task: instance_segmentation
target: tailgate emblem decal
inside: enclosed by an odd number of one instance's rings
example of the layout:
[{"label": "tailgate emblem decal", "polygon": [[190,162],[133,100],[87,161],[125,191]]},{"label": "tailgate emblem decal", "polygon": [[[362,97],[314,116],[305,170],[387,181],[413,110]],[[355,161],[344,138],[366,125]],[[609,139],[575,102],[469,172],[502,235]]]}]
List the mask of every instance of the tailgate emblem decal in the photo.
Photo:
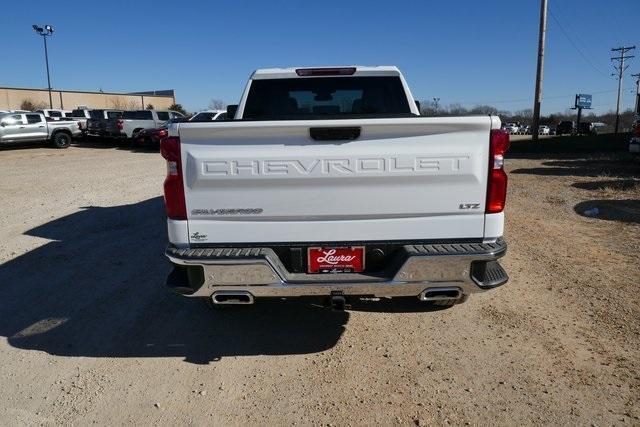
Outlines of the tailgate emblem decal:
[{"label": "tailgate emblem decal", "polygon": [[472,209],[478,209],[480,208],[480,204],[478,203],[464,203],[459,205],[459,209],[463,210]]},{"label": "tailgate emblem decal", "polygon": [[197,231],[191,234],[191,240],[197,241],[201,241],[206,239],[207,237],[207,235],[201,234]]}]

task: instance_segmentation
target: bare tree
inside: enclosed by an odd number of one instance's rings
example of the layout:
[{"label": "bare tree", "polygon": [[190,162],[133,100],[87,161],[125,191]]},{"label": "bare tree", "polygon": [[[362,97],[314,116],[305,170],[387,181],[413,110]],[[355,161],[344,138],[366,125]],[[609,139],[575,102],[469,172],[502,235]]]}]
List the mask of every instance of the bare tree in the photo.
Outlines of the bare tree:
[{"label": "bare tree", "polygon": [[41,101],[39,102],[34,102],[30,99],[26,98],[28,99],[24,99],[21,103],[20,109],[30,111],[35,111],[35,110],[48,108],[46,103]]},{"label": "bare tree", "polygon": [[112,97],[110,100],[111,105],[113,109],[118,110],[125,110],[125,104],[120,98],[116,97]]},{"label": "bare tree", "polygon": [[223,110],[225,109],[227,104],[222,100],[220,99],[216,99],[214,98],[209,102],[208,107],[209,109],[218,110]]}]

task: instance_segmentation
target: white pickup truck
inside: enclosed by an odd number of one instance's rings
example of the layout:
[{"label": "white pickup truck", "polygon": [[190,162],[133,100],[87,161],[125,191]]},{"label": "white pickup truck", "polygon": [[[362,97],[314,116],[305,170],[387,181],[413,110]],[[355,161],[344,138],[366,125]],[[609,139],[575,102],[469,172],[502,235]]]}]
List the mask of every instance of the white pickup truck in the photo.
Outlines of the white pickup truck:
[{"label": "white pickup truck", "polygon": [[50,143],[57,148],[67,148],[71,145],[73,138],[79,137],[81,132],[77,121],[47,121],[44,115],[40,113],[25,112],[27,113],[0,113],[0,145],[6,143],[39,142],[46,142]]},{"label": "white pickup truck", "polygon": [[509,279],[497,260],[506,253],[503,229],[507,180],[502,160],[510,139],[496,116],[422,118],[403,76],[396,67],[351,67],[266,69],[255,71],[247,85],[239,105],[227,108],[231,120],[202,123],[190,122],[173,124],[161,145],[161,154],[167,160],[168,172],[164,186],[169,242],[165,253],[173,265],[166,284],[183,295],[210,298],[214,304],[251,304],[261,298],[323,297],[333,308],[342,308],[353,298],[416,297],[427,305],[453,305],[466,299],[469,294],[500,286]]}]

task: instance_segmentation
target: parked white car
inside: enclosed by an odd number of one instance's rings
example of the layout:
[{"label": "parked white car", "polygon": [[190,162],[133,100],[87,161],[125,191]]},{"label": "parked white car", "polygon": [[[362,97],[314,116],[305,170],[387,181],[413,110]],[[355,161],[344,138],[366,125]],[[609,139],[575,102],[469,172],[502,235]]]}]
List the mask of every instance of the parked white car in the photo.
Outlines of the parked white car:
[{"label": "parked white car", "polygon": [[502,128],[511,134],[516,134],[519,132],[519,128],[520,128],[517,124],[513,123],[507,123],[502,125]]},{"label": "parked white car", "polygon": [[530,134],[530,126],[528,125],[521,125],[518,130],[518,134],[525,135]]},{"label": "parked white car", "polygon": [[333,308],[343,308],[349,299],[379,297],[415,297],[426,304],[451,305],[464,301],[468,295],[505,284],[509,277],[496,260],[505,254],[507,244],[502,240],[507,179],[502,163],[510,141],[497,116],[449,117],[422,117],[403,76],[395,66],[349,67],[265,69],[253,72],[238,106],[228,106],[236,120],[173,123],[159,148],[168,165],[164,188],[169,244],[165,254],[174,266],[166,285],[186,296],[210,298],[214,304],[252,304],[256,298],[321,297]]},{"label": "parked white car", "polygon": [[545,125],[540,125],[538,129],[538,130],[539,135],[549,135],[551,132],[551,130],[549,126]]},{"label": "parked white car", "polygon": [[203,122],[220,120],[224,120],[227,118],[227,114],[226,110],[205,110],[197,113],[189,119],[189,121],[198,122]]}]

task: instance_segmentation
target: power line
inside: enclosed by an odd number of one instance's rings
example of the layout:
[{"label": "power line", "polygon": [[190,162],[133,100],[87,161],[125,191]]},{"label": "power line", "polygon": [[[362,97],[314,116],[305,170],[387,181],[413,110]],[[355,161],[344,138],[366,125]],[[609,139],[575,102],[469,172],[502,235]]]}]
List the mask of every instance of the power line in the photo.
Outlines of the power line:
[{"label": "power line", "polygon": [[573,40],[557,18],[551,9],[549,9],[549,13],[554,21],[558,26],[563,34],[570,43],[584,60],[596,71],[607,78],[611,78],[611,76],[598,68],[591,61],[583,52],[577,44]]},{"label": "power line", "polygon": [[[487,105],[505,103],[530,102],[532,98],[521,98],[519,99],[499,100],[476,102],[467,102],[466,104],[470,105],[489,104]],[[548,96],[543,96],[542,99],[545,100],[560,99],[567,98],[572,100],[576,93],[571,93],[571,94]],[[609,90],[589,91],[588,93],[593,95],[598,94],[602,94],[616,92],[618,89],[607,89]],[[632,90],[632,87],[624,88],[623,91]]]},{"label": "power line", "polygon": [[590,58],[598,57],[601,55],[596,55],[589,45],[579,36],[580,32],[575,30],[571,23],[577,20],[575,16],[571,19],[567,19],[567,16],[572,16],[564,12],[559,1],[553,4],[553,8],[556,12],[556,16],[563,22],[565,27],[572,36],[573,39],[578,42],[583,51],[587,53]]}]

